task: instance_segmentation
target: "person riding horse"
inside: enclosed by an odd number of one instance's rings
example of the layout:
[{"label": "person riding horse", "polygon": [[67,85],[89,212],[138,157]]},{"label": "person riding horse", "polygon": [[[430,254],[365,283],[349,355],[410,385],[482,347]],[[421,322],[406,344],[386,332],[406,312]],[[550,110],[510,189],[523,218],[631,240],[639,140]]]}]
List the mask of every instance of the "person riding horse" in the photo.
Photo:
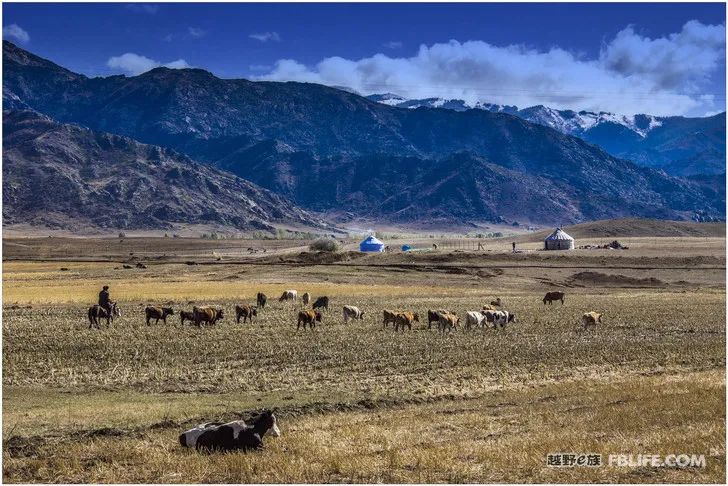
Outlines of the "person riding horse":
[{"label": "person riding horse", "polygon": [[98,301],[98,305],[103,308],[107,311],[108,315],[112,315],[112,309],[109,290],[109,286],[105,285],[99,293]]}]

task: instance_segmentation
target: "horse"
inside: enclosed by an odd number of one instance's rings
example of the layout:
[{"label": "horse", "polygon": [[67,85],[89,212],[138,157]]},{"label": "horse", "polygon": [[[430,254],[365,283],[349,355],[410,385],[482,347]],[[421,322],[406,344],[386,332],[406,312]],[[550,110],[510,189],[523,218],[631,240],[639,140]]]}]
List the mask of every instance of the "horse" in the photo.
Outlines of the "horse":
[{"label": "horse", "polygon": [[97,304],[92,306],[88,309],[89,329],[95,326],[98,330],[100,328],[99,323],[99,319],[105,318],[107,323],[107,327],[110,327],[111,322],[113,322],[114,318],[121,316],[121,311],[116,302],[110,302],[111,312],[109,313],[107,309]]}]

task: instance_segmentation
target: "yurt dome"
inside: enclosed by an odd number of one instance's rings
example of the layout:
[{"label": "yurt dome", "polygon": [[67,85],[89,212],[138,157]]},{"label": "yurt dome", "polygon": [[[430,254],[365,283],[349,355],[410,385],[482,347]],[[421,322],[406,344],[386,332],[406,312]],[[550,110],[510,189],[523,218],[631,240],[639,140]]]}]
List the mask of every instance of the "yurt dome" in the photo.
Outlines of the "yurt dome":
[{"label": "yurt dome", "polygon": [[385,247],[384,243],[380,240],[375,237],[376,236],[371,235],[364,240],[360,243],[360,252],[383,252]]},{"label": "yurt dome", "polygon": [[557,228],[554,232],[549,235],[544,241],[544,248],[547,250],[569,250],[574,249],[574,239],[560,228]]}]

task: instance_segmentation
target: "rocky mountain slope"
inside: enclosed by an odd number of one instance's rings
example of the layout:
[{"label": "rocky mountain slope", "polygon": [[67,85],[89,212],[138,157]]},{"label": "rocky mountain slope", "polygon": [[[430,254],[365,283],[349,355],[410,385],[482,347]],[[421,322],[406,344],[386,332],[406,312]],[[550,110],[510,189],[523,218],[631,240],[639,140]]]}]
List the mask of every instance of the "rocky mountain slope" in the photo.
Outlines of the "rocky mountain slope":
[{"label": "rocky mountain slope", "polygon": [[378,154],[360,156],[344,155],[329,157],[313,157],[309,152],[293,150],[284,144],[266,141],[218,162],[222,168],[246,177],[296,201],[304,207],[323,212],[349,213],[353,216],[400,222],[429,221],[441,225],[448,222],[461,224],[476,221],[528,221],[554,224],[626,216],[637,214],[659,218],[692,218],[696,208],[709,208],[710,214],[718,214],[726,196],[703,183],[682,181],[657,171],[637,167],[627,161],[611,160],[613,165],[595,167],[587,160],[582,165],[572,160],[519,170],[492,163],[489,159],[469,152],[459,152],[440,158],[407,157]]},{"label": "rocky mountain slope", "polygon": [[726,171],[725,159],[726,113],[703,118],[663,117],[642,114],[629,116],[584,111],[558,110],[540,105],[522,109],[513,106],[484,103],[467,103],[463,100],[434,98],[408,100],[393,94],[376,94],[366,98],[386,105],[404,108],[439,108],[461,111],[477,109],[498,113],[507,113],[585,140],[598,145],[612,155],[633,161],[640,165],[662,169],[671,175],[682,176],[701,174],[720,174]]},{"label": "rocky mountain slope", "polygon": [[257,229],[271,229],[273,224],[323,228],[322,223],[284,198],[228,173],[197,163],[169,149],[139,143],[131,139],[55,122],[47,117],[31,111],[5,111],[3,115],[3,220],[5,225],[17,223],[41,225],[62,229],[98,228],[121,229],[164,229],[176,224],[197,224],[246,230]]},{"label": "rocky mountain slope", "polygon": [[314,84],[259,82],[220,79],[201,69],[173,70],[160,67],[135,77],[116,76],[92,79],[72,72],[4,42],[4,100],[38,110],[64,122],[70,122],[172,148],[198,160],[223,168],[294,200],[305,208],[326,211],[346,211],[406,222],[435,217],[460,221],[488,221],[503,215],[522,221],[557,223],[579,222],[589,218],[634,215],[688,219],[697,210],[724,215],[724,198],[708,196],[700,183],[676,179],[616,158],[582,140],[505,113],[478,110],[404,109],[387,106],[345,91]]}]

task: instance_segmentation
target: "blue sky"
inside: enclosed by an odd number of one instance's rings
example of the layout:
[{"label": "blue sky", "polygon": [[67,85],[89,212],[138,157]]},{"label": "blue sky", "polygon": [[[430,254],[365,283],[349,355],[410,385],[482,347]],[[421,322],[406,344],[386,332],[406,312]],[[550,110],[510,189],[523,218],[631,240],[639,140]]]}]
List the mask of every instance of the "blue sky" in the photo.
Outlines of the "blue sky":
[{"label": "blue sky", "polygon": [[235,4],[3,4],[3,37],[72,70],[94,77],[123,73],[131,76],[158,65],[203,67],[221,77],[307,81],[349,86],[363,93],[390,91],[408,97],[443,96],[524,106],[540,103],[555,107],[638,113],[702,115],[725,110],[725,4]]}]

